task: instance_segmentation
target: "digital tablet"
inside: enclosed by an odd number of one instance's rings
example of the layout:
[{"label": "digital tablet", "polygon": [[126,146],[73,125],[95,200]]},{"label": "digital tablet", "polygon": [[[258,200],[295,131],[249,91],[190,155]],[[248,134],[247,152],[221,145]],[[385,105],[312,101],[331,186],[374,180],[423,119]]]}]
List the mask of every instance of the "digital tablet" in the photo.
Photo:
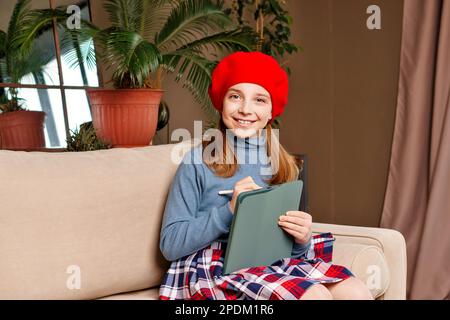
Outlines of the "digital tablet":
[{"label": "digital tablet", "polygon": [[260,189],[240,193],[237,197],[234,214],[230,229],[224,262],[223,274],[228,274],[243,268],[259,266],[266,266],[270,265],[277,260],[282,258],[291,257],[294,241],[293,237],[284,231],[278,224],[279,216],[284,214],[288,211],[298,211],[300,203],[303,185],[303,181],[297,179],[296,181],[270,186]]}]

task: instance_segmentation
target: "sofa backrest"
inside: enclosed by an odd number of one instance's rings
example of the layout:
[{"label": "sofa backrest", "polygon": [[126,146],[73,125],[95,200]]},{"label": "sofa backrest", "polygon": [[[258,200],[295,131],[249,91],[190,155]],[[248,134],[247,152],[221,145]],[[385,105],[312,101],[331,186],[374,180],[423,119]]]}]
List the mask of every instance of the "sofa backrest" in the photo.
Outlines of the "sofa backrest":
[{"label": "sofa backrest", "polygon": [[190,142],[127,149],[123,148],[85,152],[69,152],[55,153],[12,151],[0,150],[0,299],[91,299],[118,293],[148,288],[159,285],[169,264],[162,256],[159,249],[159,236],[164,208],[170,186],[182,155],[191,147]]}]

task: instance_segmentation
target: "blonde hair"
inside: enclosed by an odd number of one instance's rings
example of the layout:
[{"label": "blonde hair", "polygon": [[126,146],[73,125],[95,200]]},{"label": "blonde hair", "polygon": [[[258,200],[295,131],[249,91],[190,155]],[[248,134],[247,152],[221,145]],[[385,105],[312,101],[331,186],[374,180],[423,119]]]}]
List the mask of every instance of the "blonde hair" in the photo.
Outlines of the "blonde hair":
[{"label": "blonde hair", "polygon": [[[271,124],[265,125],[266,133],[266,147],[267,155],[271,161],[272,172],[277,172],[265,182],[270,185],[274,185],[297,180],[300,172],[303,167],[301,162],[299,163],[295,157],[291,155],[283,148],[278,139],[273,132]],[[202,140],[203,159],[204,163],[214,172],[216,176],[226,178],[231,177],[235,174],[239,167],[234,151],[226,138],[226,127],[221,118],[217,126],[222,136],[222,148],[212,148],[212,157],[207,157],[205,153],[206,148],[215,142],[215,140]],[[273,156],[271,153],[274,152]]]}]

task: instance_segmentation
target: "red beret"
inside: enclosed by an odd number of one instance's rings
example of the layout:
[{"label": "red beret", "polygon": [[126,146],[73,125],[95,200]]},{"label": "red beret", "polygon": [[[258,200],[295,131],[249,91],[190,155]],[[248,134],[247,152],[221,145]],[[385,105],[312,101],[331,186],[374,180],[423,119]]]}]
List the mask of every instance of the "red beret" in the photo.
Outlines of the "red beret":
[{"label": "red beret", "polygon": [[284,108],[287,103],[288,93],[288,77],[286,73],[274,58],[261,52],[235,52],[222,59],[215,68],[212,74],[212,80],[208,89],[208,93],[215,108],[220,112],[222,111],[224,96],[229,88],[234,85],[240,83],[252,83],[257,84],[263,87],[270,93],[272,104],[272,117],[270,123],[279,115],[284,111]]}]

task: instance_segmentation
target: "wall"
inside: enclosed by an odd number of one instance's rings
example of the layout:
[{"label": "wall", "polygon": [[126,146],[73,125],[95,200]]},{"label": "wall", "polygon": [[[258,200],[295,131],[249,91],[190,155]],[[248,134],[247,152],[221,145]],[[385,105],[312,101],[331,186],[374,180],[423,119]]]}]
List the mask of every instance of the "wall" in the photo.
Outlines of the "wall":
[{"label": "wall", "polygon": [[[387,178],[395,116],[402,20],[403,1],[397,0],[372,1],[358,0],[304,0],[290,2],[294,20],[293,39],[305,49],[292,60],[291,97],[284,119],[282,142],[291,152],[308,154],[310,162],[309,175],[311,212],[316,221],[355,225],[378,226],[381,215]],[[382,30],[368,30],[366,26],[367,6],[377,4],[381,9]]]}]

